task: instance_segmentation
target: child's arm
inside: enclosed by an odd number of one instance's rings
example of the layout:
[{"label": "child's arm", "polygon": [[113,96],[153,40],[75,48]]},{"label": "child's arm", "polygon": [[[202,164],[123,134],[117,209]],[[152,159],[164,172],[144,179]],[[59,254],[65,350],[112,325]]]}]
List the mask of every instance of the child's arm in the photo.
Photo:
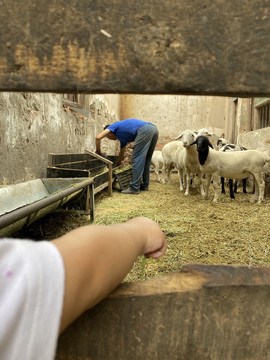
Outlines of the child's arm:
[{"label": "child's arm", "polygon": [[166,243],[164,235],[157,223],[144,217],[132,219],[124,223],[107,226],[97,225],[87,226],[76,229],[53,241],[54,245],[58,248],[63,258],[65,269],[66,278],[65,283],[65,292],[60,331],[61,332],[73,321],[85,311],[95,305],[105,297],[118,285],[131,269],[138,256],[144,254],[148,257],[157,258],[165,254],[166,248]]}]

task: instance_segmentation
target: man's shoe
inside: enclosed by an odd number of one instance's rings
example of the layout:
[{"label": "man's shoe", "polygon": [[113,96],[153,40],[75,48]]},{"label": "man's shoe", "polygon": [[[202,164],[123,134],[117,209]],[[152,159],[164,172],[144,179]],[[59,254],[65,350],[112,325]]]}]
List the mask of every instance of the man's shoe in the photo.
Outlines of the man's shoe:
[{"label": "man's shoe", "polygon": [[140,193],[140,191],[138,191],[134,190],[129,187],[130,188],[125,189],[127,190],[122,190],[121,193],[124,194],[132,194],[136,195]]},{"label": "man's shoe", "polygon": [[140,186],[140,190],[143,191],[149,191],[149,188],[147,187]]}]

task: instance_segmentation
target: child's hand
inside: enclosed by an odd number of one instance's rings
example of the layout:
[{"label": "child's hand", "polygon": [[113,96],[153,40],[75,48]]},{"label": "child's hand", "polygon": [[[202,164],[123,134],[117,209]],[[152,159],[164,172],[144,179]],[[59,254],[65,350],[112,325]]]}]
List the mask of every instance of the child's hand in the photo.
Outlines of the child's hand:
[{"label": "child's hand", "polygon": [[145,217],[138,217],[128,220],[129,223],[133,222],[136,227],[140,227],[144,233],[145,237],[144,255],[149,258],[150,257],[154,259],[158,258],[163,256],[166,251],[167,246],[165,236],[158,224],[156,222]]}]

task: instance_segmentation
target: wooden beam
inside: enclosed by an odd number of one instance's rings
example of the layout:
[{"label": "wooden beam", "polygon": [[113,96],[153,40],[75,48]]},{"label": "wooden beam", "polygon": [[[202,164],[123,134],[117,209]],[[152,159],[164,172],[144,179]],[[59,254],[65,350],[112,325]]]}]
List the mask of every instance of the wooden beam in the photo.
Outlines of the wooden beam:
[{"label": "wooden beam", "polygon": [[236,4],[234,0],[205,1],[197,0],[138,0],[134,1],[118,0],[82,1],[66,0],[33,0],[24,2],[17,0],[6,0],[1,8],[0,17],[0,91],[20,91],[105,93],[178,94],[194,94],[240,96],[270,96],[270,64],[269,60],[270,46],[269,38],[270,30],[269,1],[253,0],[243,0]]},{"label": "wooden beam", "polygon": [[100,160],[101,160],[107,164],[108,166],[109,171],[108,172],[108,195],[111,196],[112,196],[112,168],[113,162],[103,157],[88,149],[86,149],[85,152],[95,157]]},{"label": "wooden beam", "polygon": [[217,359],[222,360],[231,359],[268,360],[270,352],[270,309],[269,305],[270,291],[270,269],[250,267],[194,265],[188,265],[183,268],[182,272],[163,277],[135,283],[123,284],[108,298],[91,310],[85,313],[62,334],[59,339],[56,359],[91,360],[104,359],[108,360],[167,359],[173,360],[180,359],[196,360],[201,359]]}]

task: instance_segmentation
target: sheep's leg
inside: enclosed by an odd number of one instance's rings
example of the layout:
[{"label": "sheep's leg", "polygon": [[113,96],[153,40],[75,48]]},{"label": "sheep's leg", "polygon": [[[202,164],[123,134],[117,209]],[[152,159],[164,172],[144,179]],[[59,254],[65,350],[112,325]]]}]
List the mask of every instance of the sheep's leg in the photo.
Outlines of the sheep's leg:
[{"label": "sheep's leg", "polygon": [[182,170],[179,166],[178,170],[179,182],[180,187],[180,191],[183,191],[183,168]]},{"label": "sheep's leg", "polygon": [[261,173],[258,174],[253,174],[254,181],[255,185],[255,191],[254,196],[252,200],[252,202],[255,202],[257,199],[259,205],[264,199],[264,193],[265,183]]},{"label": "sheep's leg", "polygon": [[213,202],[217,202],[218,201],[219,193],[219,176],[215,174],[213,176],[212,174],[213,183],[214,193],[214,197]]},{"label": "sheep's leg", "polygon": [[183,171],[183,177],[182,175],[183,182],[183,186],[185,189],[186,185],[186,174],[185,170],[181,170]]},{"label": "sheep's leg", "polygon": [[221,190],[222,194],[225,194],[225,181],[224,177],[221,177]]},{"label": "sheep's leg", "polygon": [[254,185],[253,183],[254,190],[254,194],[251,200],[252,203],[256,202],[258,200],[258,196],[259,190],[257,182],[254,176],[253,175],[253,179]]},{"label": "sheep's leg", "polygon": [[211,181],[211,175],[207,174],[206,177],[206,190],[203,198],[206,199],[208,199],[209,189]]},{"label": "sheep's leg", "polygon": [[243,184],[243,193],[247,193],[246,187],[247,181],[246,177],[245,179],[242,180]]},{"label": "sheep's leg", "polygon": [[202,180],[202,175],[203,175],[199,170],[198,175],[198,181],[201,195],[204,196],[205,192],[204,191]]},{"label": "sheep's leg", "polygon": [[230,194],[230,198],[235,199],[233,187],[233,179],[229,179],[229,186]]},{"label": "sheep's leg", "polygon": [[190,171],[186,171],[186,187],[185,196],[189,195],[190,178]]},{"label": "sheep's leg", "polygon": [[259,174],[251,174],[253,175],[254,185],[255,189],[253,199],[252,197],[251,202],[256,202],[258,199],[258,204],[259,204],[263,201],[264,197],[264,181],[261,173]]},{"label": "sheep's leg", "polygon": [[165,183],[165,175],[168,170],[166,169],[168,169],[168,165],[166,165],[164,164],[162,168],[162,183]]},{"label": "sheep's leg", "polygon": [[196,188],[195,182],[195,178],[196,174],[194,173],[192,173],[190,179],[191,184],[192,188]]},{"label": "sheep's leg", "polygon": [[159,165],[158,165],[156,166],[155,167],[155,172],[157,181],[160,182],[159,169]]},{"label": "sheep's leg", "polygon": [[235,182],[233,192],[236,193],[237,193],[238,183],[238,182],[236,179]]},{"label": "sheep's leg", "polygon": [[265,187],[265,182],[263,178],[261,178],[259,185],[259,199],[258,203],[260,203],[264,201]]},{"label": "sheep's leg", "polygon": [[171,173],[172,167],[170,164],[167,169],[167,182],[169,183],[171,180]]}]

